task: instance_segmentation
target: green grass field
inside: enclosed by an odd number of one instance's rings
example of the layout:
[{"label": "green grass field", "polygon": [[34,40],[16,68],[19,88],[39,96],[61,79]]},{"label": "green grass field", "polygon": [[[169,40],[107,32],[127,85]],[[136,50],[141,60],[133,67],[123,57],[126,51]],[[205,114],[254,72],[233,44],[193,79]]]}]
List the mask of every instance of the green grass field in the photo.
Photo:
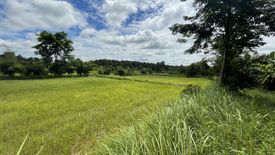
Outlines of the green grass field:
[{"label": "green grass field", "polygon": [[178,86],[197,85],[201,86],[202,87],[208,87],[211,82],[209,79],[205,78],[188,78],[180,76],[156,75],[145,75],[127,76],[120,76],[112,75],[102,76],[101,74],[101,77],[117,79],[122,79],[134,81],[151,83],[160,84],[173,85]]},{"label": "green grass field", "polygon": [[245,155],[275,155],[275,92],[269,92],[262,90],[247,90],[237,94],[218,87],[214,87],[184,95],[182,99],[168,106],[162,108],[152,113],[141,122],[134,124],[130,127],[122,130],[117,134],[113,135],[106,139],[104,143],[97,148],[96,154],[103,155],[132,155],[141,154],[164,155],[187,155],[191,154],[198,155],[219,154]]},{"label": "green grass field", "polygon": [[210,80],[205,78],[189,78],[177,76],[165,76],[147,75],[140,75],[138,76],[129,76],[126,78],[137,80],[139,80],[151,82],[157,82],[169,84],[186,85],[190,85],[190,84],[194,85],[198,85],[202,87],[204,87],[209,86],[210,82]]},{"label": "green grass field", "polygon": [[0,154],[16,154],[25,136],[29,133],[28,138],[22,152],[24,154],[35,154],[42,148],[41,154],[72,154],[90,151],[101,140],[105,133],[110,134],[132,123],[138,118],[145,116],[150,111],[157,107],[164,105],[168,102],[176,99],[179,95],[184,86],[172,85],[172,83],[177,84],[198,84],[204,86],[210,84],[209,80],[203,79],[194,79],[153,76],[137,76],[132,78],[160,82],[159,84],[155,83],[139,82],[128,80],[120,80],[94,77],[84,78],[71,78],[38,80],[21,80],[0,81]]}]

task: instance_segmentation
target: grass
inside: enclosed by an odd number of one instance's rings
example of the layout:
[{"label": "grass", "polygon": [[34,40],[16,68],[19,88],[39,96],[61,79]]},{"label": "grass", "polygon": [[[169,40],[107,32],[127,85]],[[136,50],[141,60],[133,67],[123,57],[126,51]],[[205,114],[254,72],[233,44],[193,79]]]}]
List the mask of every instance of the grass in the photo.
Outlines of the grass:
[{"label": "grass", "polygon": [[198,85],[204,87],[209,86],[210,82],[210,80],[205,78],[189,78],[177,76],[173,76],[169,77],[170,76],[165,76],[147,75],[141,75],[139,76],[128,76],[127,78],[138,80],[149,81],[164,83],[170,84],[187,85],[191,84],[196,85]]},{"label": "grass", "polygon": [[[154,112],[144,120],[132,125],[131,127],[121,130],[121,132],[108,138],[97,150],[97,154],[124,155],[139,155],[148,154],[152,155],[203,154],[248,154],[252,155],[267,154],[275,154],[275,116],[274,112],[275,98],[275,93],[267,93],[257,90],[244,91],[242,95],[230,93],[222,89],[216,88],[204,90],[198,93],[192,93],[183,97],[182,99],[171,105]],[[268,105],[263,104],[268,102]]]},{"label": "grass", "polygon": [[134,81],[151,83],[162,84],[172,85],[181,86],[186,86],[191,84],[194,85],[198,85],[205,88],[205,87],[209,86],[211,82],[209,79],[205,78],[190,78],[179,76],[153,75],[145,75],[127,76],[122,76],[124,77],[112,75],[110,76],[101,76],[104,77],[117,79],[121,79]]},{"label": "grass", "polygon": [[[97,145],[104,135],[114,133],[119,129],[129,125],[134,122],[139,118],[143,118],[147,113],[153,109],[177,98],[183,88],[182,86],[130,81],[131,80],[120,80],[92,77],[94,78],[70,78],[39,80],[18,80],[0,81],[0,154],[16,154],[27,134],[28,138],[20,154],[34,154],[38,152],[41,154],[72,154],[84,152],[88,150],[93,150],[94,146]],[[169,77],[165,77],[169,80]]]}]

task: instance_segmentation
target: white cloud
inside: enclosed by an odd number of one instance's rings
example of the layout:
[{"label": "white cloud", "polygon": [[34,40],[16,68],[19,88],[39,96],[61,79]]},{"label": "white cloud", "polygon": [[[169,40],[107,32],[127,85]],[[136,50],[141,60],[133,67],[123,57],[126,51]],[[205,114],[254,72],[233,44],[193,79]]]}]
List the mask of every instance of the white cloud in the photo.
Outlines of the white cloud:
[{"label": "white cloud", "polygon": [[9,49],[13,51],[18,54],[29,57],[34,56],[34,49],[32,48],[36,43],[37,45],[36,36],[34,33],[28,33],[27,35],[26,33],[26,38],[24,39],[8,40],[0,39],[0,53],[1,53],[6,50]]},{"label": "white cloud", "polygon": [[0,25],[1,29],[0,34],[7,33],[7,31],[16,32],[25,30],[38,29],[67,29],[73,26],[85,27],[86,23],[85,18],[81,12],[73,8],[71,4],[65,1],[47,0],[4,0],[3,5],[5,10],[0,13],[5,14],[5,18],[1,18]]},{"label": "white cloud", "polygon": [[106,19],[109,25],[115,27],[120,27],[123,22],[128,18],[129,14],[133,13],[137,11],[137,5],[136,1],[132,0],[106,0],[103,6],[103,12],[105,13]]},{"label": "white cloud", "polygon": [[96,32],[96,30],[92,28],[88,27],[84,28],[80,33],[80,37],[87,38],[92,37]]},{"label": "white cloud", "polygon": [[[105,58],[110,59],[147,61],[154,62],[165,61],[169,64],[182,64],[186,65],[200,60],[204,57],[209,57],[209,55],[200,54],[190,55],[184,54],[184,51],[191,46],[193,40],[189,40],[186,44],[181,44],[176,42],[178,36],[173,36],[168,28],[175,23],[183,23],[182,17],[188,15],[194,14],[194,10],[192,7],[192,0],[181,3],[180,0],[105,0],[102,6],[95,4],[93,0],[89,0],[89,5],[98,11],[97,13],[93,12],[83,12],[74,8],[71,4],[65,1],[51,0],[19,0],[6,0],[0,2],[5,4],[5,10],[0,11],[0,14],[6,14],[6,18],[0,17],[0,32],[0,45],[10,46],[16,53],[28,56],[33,56],[33,49],[30,48],[36,43],[34,34],[30,33],[28,37],[13,39],[1,39],[1,34],[8,33],[5,31],[12,31],[14,36],[18,35],[19,31],[33,29],[58,29],[63,30],[75,26],[80,27],[81,31],[78,36],[71,38],[74,42],[75,49],[74,54],[78,57],[84,60],[99,59]],[[106,22],[108,29],[97,30],[86,23],[85,18],[85,14],[95,20],[100,17],[100,22]],[[146,13],[143,20],[135,21],[125,27],[124,22],[130,17],[128,16],[142,10]],[[274,38],[266,38],[267,45],[259,49],[260,53],[267,53],[275,50]],[[155,12],[146,12],[149,10],[158,10]]]}]

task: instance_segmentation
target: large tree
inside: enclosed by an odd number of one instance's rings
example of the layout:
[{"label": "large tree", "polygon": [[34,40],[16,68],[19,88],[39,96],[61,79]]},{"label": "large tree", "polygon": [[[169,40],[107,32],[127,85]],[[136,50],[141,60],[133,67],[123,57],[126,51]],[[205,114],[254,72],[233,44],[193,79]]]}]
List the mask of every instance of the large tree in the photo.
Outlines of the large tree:
[{"label": "large tree", "polygon": [[62,61],[65,62],[69,60],[72,56],[71,57],[71,53],[74,49],[72,45],[73,43],[68,37],[67,33],[63,32],[52,33],[44,31],[40,33],[39,32],[37,40],[40,43],[32,47],[36,49],[35,54],[40,55],[42,58],[45,64],[45,65],[49,66],[54,63]]},{"label": "large tree", "polygon": [[173,34],[182,34],[184,38],[181,38],[177,41],[184,43],[187,38],[193,38],[194,40],[193,46],[184,52],[188,53],[207,52],[214,49],[222,58],[220,80],[222,85],[230,85],[230,68],[232,64],[232,60],[247,51],[253,51],[258,47],[264,45],[263,36],[275,35],[275,0],[194,0],[194,6],[196,10],[196,15],[189,17],[184,17],[185,24],[175,24],[170,28]]}]

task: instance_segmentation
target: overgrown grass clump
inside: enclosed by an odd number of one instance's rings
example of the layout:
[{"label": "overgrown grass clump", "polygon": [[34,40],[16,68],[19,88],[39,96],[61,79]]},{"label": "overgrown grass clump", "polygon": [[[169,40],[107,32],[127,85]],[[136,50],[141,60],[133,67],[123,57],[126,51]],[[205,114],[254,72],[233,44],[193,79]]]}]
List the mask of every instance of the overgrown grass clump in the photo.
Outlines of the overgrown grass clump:
[{"label": "overgrown grass clump", "polygon": [[152,155],[156,154],[161,155],[196,154],[275,154],[275,143],[274,120],[272,120],[272,115],[256,110],[258,106],[252,100],[245,97],[230,93],[225,90],[218,88],[213,88],[186,95],[180,100],[176,104],[172,104],[151,114],[146,120],[136,124],[132,127],[123,130],[118,134],[110,138],[96,150],[96,154],[115,154],[120,155],[124,154],[141,155],[145,154]]}]

